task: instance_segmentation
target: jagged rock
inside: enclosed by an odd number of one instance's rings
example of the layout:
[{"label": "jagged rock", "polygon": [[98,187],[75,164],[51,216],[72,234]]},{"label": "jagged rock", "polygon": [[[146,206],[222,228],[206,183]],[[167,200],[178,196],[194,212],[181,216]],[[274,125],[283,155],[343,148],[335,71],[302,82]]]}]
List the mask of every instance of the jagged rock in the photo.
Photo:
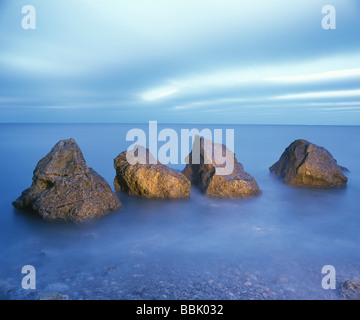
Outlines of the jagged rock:
[{"label": "jagged rock", "polygon": [[127,151],[120,153],[114,160],[114,167],[116,170],[116,176],[114,180],[115,190],[128,192],[131,195],[136,195],[148,198],[182,198],[189,197],[191,184],[189,180],[182,174],[176,172],[167,166],[155,160],[149,150],[141,146],[135,146],[131,154],[139,160],[140,158],[139,154],[146,155],[146,162],[144,158],[140,163],[134,163],[135,161],[128,161],[127,156]]},{"label": "jagged rock", "polygon": [[345,299],[354,300],[360,300],[360,282],[358,282],[350,280],[345,280],[341,285],[339,291],[340,296]]},{"label": "jagged rock", "polygon": [[336,161],[332,156],[329,151],[322,147],[311,143],[305,140],[299,139],[289,145],[276,163],[270,167],[270,172],[279,178],[283,179],[284,183],[297,186],[303,186],[327,188],[332,187],[342,187],[346,185],[348,179],[343,173],[346,169],[338,165]]},{"label": "jagged rock", "polygon": [[[235,198],[253,196],[261,193],[260,189],[256,181],[250,174],[245,171],[243,165],[237,161],[234,153],[228,149],[225,145],[216,144],[209,140],[195,136],[192,150],[187,158],[187,164],[185,168],[182,172],[194,184],[199,184],[206,196],[218,198]],[[225,170],[222,174],[219,169],[225,169],[230,163],[223,162],[221,165],[221,159],[225,159],[225,155],[227,159],[233,159],[233,166],[230,166],[230,173]],[[208,144],[209,148],[205,146]]]},{"label": "jagged rock", "polygon": [[87,167],[82,153],[74,139],[65,140],[59,141],[47,155],[39,161],[34,171],[32,184],[30,188],[26,189],[18,199],[13,202],[14,207],[20,209],[30,209],[35,211],[43,218],[49,220],[58,220],[78,222],[101,216],[110,211],[118,209],[121,207],[120,201],[112,191],[108,183],[98,174],[92,169]]}]

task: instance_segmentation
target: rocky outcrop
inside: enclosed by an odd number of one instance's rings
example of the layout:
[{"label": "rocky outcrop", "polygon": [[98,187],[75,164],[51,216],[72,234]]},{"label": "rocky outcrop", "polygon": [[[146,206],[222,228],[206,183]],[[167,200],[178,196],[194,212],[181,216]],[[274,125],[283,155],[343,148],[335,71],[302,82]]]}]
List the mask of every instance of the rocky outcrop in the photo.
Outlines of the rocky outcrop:
[{"label": "rocky outcrop", "polygon": [[299,139],[289,145],[276,163],[270,167],[270,172],[284,181],[284,183],[297,186],[302,186],[326,188],[335,187],[341,187],[345,186],[348,180],[343,173],[346,169],[339,166],[329,151],[322,147],[311,143],[305,140]]},{"label": "rocky outcrop", "polygon": [[121,205],[120,201],[112,191],[108,183],[98,174],[92,169],[87,167],[82,153],[74,139],[65,140],[59,141],[47,155],[39,161],[34,171],[32,184],[30,188],[26,189],[18,199],[13,202],[14,207],[21,209],[30,209],[35,211],[43,218],[49,220],[57,220],[79,222],[104,215],[108,212],[114,210],[119,209]]},{"label": "rocky outcrop", "polygon": [[114,180],[115,189],[119,191],[124,191],[130,194],[147,198],[185,198],[190,196],[190,192],[191,182],[182,174],[176,172],[167,166],[155,160],[149,150],[141,146],[135,146],[131,152],[132,156],[138,158],[139,153],[147,157],[138,163],[133,163],[137,161],[127,161],[130,159],[130,155],[125,151],[118,155],[114,160],[114,167],[116,171],[116,176]]},{"label": "rocky outcrop", "polygon": [[[248,173],[244,169],[243,165],[237,161],[235,154],[224,145],[216,144],[197,135],[194,141],[192,150],[187,158],[187,164],[185,168],[182,172],[194,184],[198,184],[206,196],[218,198],[242,198],[252,196],[261,193],[260,189],[255,179]],[[224,162],[224,158],[230,160],[229,163]],[[232,169],[227,173],[229,168]],[[226,169],[231,163],[232,165]]]}]

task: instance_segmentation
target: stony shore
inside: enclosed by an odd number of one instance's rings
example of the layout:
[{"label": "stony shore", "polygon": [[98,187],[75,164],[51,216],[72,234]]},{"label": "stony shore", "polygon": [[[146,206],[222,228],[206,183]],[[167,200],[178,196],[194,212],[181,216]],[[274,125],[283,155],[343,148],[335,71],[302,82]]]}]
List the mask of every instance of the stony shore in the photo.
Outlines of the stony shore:
[{"label": "stony shore", "polygon": [[[24,290],[19,288],[18,279],[8,278],[0,282],[0,298],[16,300],[56,299],[73,300],[319,300],[353,300],[360,299],[360,286],[358,281],[349,281],[349,277],[357,279],[356,271],[350,269],[337,277],[337,290],[325,290],[321,288],[319,274],[319,270],[308,265],[301,266],[303,272],[307,274],[306,281],[301,281],[294,273],[284,272],[279,272],[276,265],[266,267],[263,271],[258,269],[262,262],[252,261],[253,266],[215,261],[200,264],[191,262],[180,264],[175,260],[165,265],[162,261],[154,261],[148,263],[136,252],[134,257],[123,263],[105,265],[91,272],[81,271],[72,272],[64,269],[56,278],[51,276],[46,280],[41,280],[36,290]],[[299,265],[294,261],[287,261],[287,265]]]}]

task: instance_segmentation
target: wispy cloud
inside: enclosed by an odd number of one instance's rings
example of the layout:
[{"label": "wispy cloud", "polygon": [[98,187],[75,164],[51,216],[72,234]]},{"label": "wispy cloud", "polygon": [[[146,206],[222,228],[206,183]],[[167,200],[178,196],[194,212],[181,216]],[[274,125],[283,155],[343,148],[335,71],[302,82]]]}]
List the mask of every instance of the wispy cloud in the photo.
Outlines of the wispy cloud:
[{"label": "wispy cloud", "polygon": [[4,71],[7,69],[11,72],[18,72],[27,75],[28,73],[32,74],[36,74],[38,76],[46,74],[53,76],[70,76],[76,74],[81,74],[87,71],[83,68],[80,68],[78,64],[73,63],[69,61],[61,61],[55,58],[51,59],[44,57],[39,57],[23,54],[18,54],[14,53],[8,54],[3,52],[0,56],[0,65]]},{"label": "wispy cloud", "polygon": [[286,94],[279,96],[274,97],[273,99],[278,100],[288,100],[309,99],[330,98],[346,98],[359,97],[360,95],[360,89],[355,89],[357,90],[347,90],[329,91],[313,92],[309,92],[293,94]]},{"label": "wispy cloud", "polygon": [[174,93],[178,92],[178,89],[166,87],[167,88],[160,88],[154,89],[144,93],[141,95],[142,99],[148,101],[152,101],[157,100],[163,98],[167,96],[173,95]]},{"label": "wispy cloud", "polygon": [[360,110],[360,105],[357,107],[340,107],[328,108],[324,108],[321,110],[328,111],[355,111]]},{"label": "wispy cloud", "polygon": [[[187,121],[191,112],[194,116],[191,121],[216,122],[235,121],[286,123],[290,121],[327,122],[319,113],[335,113],[335,108],[347,111],[346,117],[338,117],[335,121],[360,122],[357,117],[350,117],[351,112],[357,113],[355,100],[359,101],[360,65],[360,47],[356,40],[360,29],[357,0],[331,0],[341,16],[341,23],[336,31],[321,29],[321,5],[312,0],[275,1],[261,0],[198,0],[134,0],[130,1],[64,0],[55,2],[34,0],[38,16],[37,30],[23,30],[20,23],[21,11],[16,1],[0,0],[5,4],[0,12],[0,100],[0,121],[73,121],[86,122],[88,118],[116,121],[114,115],[119,115],[118,121],[146,121],[155,117],[160,121]],[[307,110],[308,116],[298,118],[302,108]],[[311,118],[312,111],[317,118]]]},{"label": "wispy cloud", "polygon": [[[330,81],[336,81],[340,82],[347,81],[360,81],[360,52],[349,55],[323,57],[319,59],[304,61],[298,61],[293,63],[271,64],[256,66],[239,67],[230,69],[209,70],[208,72],[196,73],[191,73],[185,76],[175,74],[169,79],[165,80],[162,87],[154,88],[149,88],[147,91],[140,94],[143,100],[150,101],[171,95],[176,92],[171,98],[187,97],[198,95],[205,97],[217,93],[222,96],[223,102],[230,102],[229,93],[234,95],[242,89],[241,95],[249,91],[248,89],[257,90],[256,99],[261,95],[266,95],[265,91],[261,92],[261,90],[270,86],[274,87],[278,91],[285,91],[289,90],[289,85],[295,85],[300,84],[303,86],[316,84],[318,85],[325,84]],[[283,94],[274,99],[295,99],[298,95],[299,99],[322,96],[326,93]],[[346,95],[343,91],[329,93],[329,97]],[[188,105],[199,106],[199,104],[193,101],[189,101]],[[328,71],[322,72],[330,66],[335,69]],[[345,68],[350,65],[359,66],[358,68]],[[244,97],[235,97],[233,101],[244,99]],[[348,95],[357,95],[357,93],[347,92]],[[174,109],[180,109],[181,105]]]},{"label": "wispy cloud", "polygon": [[9,97],[1,97],[0,95],[0,104],[7,103],[7,104],[22,102],[27,101],[23,98]]},{"label": "wispy cloud", "polygon": [[359,105],[360,107],[360,101],[350,101],[352,102],[345,101],[341,101],[343,102],[315,102],[307,103],[308,106],[355,106]]},{"label": "wispy cloud", "polygon": [[270,78],[264,79],[268,81],[283,82],[306,82],[323,81],[327,81],[343,79],[349,78],[356,77],[360,78],[360,68],[356,68],[354,69],[338,70],[319,73],[312,74],[298,75],[293,75],[283,76]]}]

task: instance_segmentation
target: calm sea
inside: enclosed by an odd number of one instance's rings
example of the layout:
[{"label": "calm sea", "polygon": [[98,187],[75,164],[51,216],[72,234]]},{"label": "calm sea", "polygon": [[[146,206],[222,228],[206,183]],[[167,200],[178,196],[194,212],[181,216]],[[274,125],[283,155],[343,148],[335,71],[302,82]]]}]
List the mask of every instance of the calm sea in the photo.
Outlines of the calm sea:
[{"label": "calm sea", "polygon": [[[33,299],[46,291],[58,291],[74,299],[258,299],[339,299],[337,290],[323,290],[321,283],[324,276],[321,272],[323,265],[331,265],[335,267],[337,288],[346,279],[360,280],[360,126],[313,126],[181,125],[161,124],[158,129],[204,128],[217,129],[233,128],[235,132],[235,152],[238,160],[257,181],[262,191],[261,195],[250,199],[218,200],[206,198],[194,187],[189,200],[145,200],[118,193],[123,209],[86,224],[50,223],[28,213],[14,209],[11,203],[31,184],[32,174],[37,163],[61,139],[74,138],[80,147],[89,166],[105,178],[113,189],[114,174],[113,159],[132,143],[125,140],[127,131],[133,128],[148,130],[148,124],[0,124],[0,299]],[[328,149],[340,165],[349,168],[347,188],[335,190],[318,190],[289,187],[269,175],[269,168],[292,141],[299,138],[306,139]],[[30,264],[36,268],[36,290],[26,290],[21,287],[21,267]],[[171,167],[181,169],[185,166],[179,164]]]}]

